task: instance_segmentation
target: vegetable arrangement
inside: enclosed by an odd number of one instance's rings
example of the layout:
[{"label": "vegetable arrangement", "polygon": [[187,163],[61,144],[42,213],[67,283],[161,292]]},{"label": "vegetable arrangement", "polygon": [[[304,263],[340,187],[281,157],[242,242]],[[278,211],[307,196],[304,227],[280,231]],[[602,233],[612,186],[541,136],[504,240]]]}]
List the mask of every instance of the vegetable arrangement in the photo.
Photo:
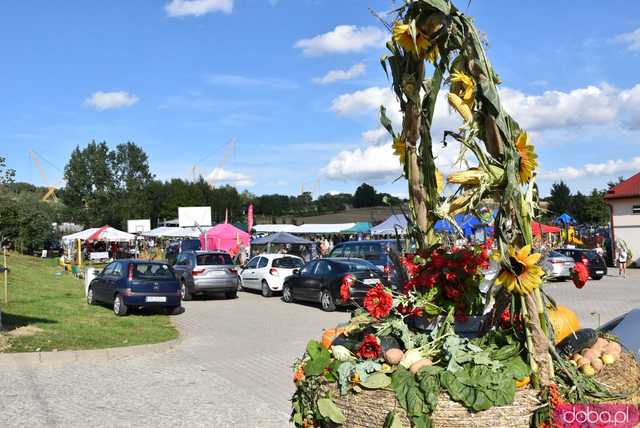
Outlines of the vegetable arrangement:
[{"label": "vegetable arrangement", "polygon": [[[297,427],[350,424],[336,400],[346,395],[391,390],[413,427],[428,427],[443,394],[474,413],[513,403],[519,387],[539,390],[541,399],[600,400],[613,398],[591,375],[600,366],[616,359],[615,344],[590,340],[590,333],[580,333],[576,313],[555,304],[539,290],[544,281],[544,272],[539,265],[541,255],[532,248],[531,222],[538,206],[535,178],[538,157],[526,131],[503,109],[497,87],[502,82],[486,56],[485,43],[471,20],[447,0],[407,0],[393,12],[393,22],[383,22],[389,31],[388,54],[380,60],[402,110],[402,129],[396,131],[383,106],[380,111],[381,124],[390,134],[409,189],[408,233],[418,249],[404,256],[395,268],[405,280],[397,293],[377,284],[368,291],[361,308],[356,308],[348,325],[326,330],[320,342],[310,340],[305,355],[294,364],[293,422]],[[431,133],[436,101],[441,88],[448,86],[447,100],[463,120],[459,129],[445,131],[441,142],[459,144],[459,171],[450,173],[446,181],[454,190],[443,193],[444,180],[435,165],[434,140]],[[494,240],[479,246],[449,247],[441,243],[433,228],[439,219],[456,224],[452,217],[459,213],[482,213],[495,208]],[[475,339],[458,336],[455,329],[471,317],[483,318]],[[549,407],[543,406],[534,413],[533,425],[544,425],[550,420]],[[480,291],[490,259],[498,264],[498,275]],[[341,299],[349,300],[353,277],[346,276],[340,290]],[[399,416],[393,410],[386,415],[385,428],[400,427]],[[573,275],[578,289],[586,283],[585,270],[578,266]],[[572,363],[560,355],[553,344],[569,356],[588,348]]]}]

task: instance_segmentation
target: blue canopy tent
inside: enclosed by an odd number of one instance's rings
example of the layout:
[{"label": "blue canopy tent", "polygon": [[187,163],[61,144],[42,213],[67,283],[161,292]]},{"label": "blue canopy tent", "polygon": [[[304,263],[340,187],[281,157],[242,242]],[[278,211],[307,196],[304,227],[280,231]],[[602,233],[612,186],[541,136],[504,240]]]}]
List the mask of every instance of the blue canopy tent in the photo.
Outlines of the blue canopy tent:
[{"label": "blue canopy tent", "polygon": [[368,233],[371,229],[371,224],[368,222],[358,222],[352,227],[342,231],[341,233],[349,234],[350,233]]},{"label": "blue canopy tent", "polygon": [[567,225],[574,224],[576,223],[575,219],[566,213],[564,213],[559,216],[553,221],[553,224],[558,225]]}]

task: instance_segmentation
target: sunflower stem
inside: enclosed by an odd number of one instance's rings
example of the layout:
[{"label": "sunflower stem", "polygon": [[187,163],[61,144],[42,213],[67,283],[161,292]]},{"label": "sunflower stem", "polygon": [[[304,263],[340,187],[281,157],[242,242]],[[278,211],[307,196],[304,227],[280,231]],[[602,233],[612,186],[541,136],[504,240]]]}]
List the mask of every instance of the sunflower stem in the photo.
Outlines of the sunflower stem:
[{"label": "sunflower stem", "polygon": [[530,329],[529,322],[529,315],[527,309],[525,297],[524,295],[520,295],[521,303],[521,309],[524,321],[524,326],[526,337],[527,350],[529,357],[529,361],[533,374],[533,383],[535,388],[539,387],[538,371],[538,367],[535,359],[533,342]]}]

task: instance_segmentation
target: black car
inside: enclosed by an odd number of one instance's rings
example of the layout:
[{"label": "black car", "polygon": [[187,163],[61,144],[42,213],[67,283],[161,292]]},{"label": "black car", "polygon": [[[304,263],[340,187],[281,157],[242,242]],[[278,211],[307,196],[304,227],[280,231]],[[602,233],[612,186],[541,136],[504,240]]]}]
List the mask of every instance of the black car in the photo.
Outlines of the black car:
[{"label": "black car", "polygon": [[[339,305],[348,305],[355,302],[361,305],[367,290],[380,282],[388,286],[388,281],[376,266],[365,260],[354,258],[326,258],[309,262],[300,270],[295,270],[293,275],[287,278],[283,287],[283,300],[288,303],[298,300],[320,303],[323,310],[332,312]],[[350,288],[351,300],[347,301],[342,300],[340,294],[340,287],[346,276],[352,278],[352,284]]]},{"label": "black car", "polygon": [[185,251],[197,251],[201,249],[201,245],[199,240],[195,239],[186,239],[170,243],[165,250],[165,257],[170,265],[174,265],[176,262],[178,254]]},{"label": "black car", "polygon": [[341,243],[335,246],[328,257],[355,258],[363,259],[370,262],[383,272],[386,278],[394,289],[397,289],[399,280],[395,267],[394,260],[398,263],[400,257],[396,241],[390,240],[363,240],[359,241],[350,241]]},{"label": "black car", "polygon": [[564,255],[572,258],[577,262],[582,262],[588,269],[590,277],[595,280],[599,280],[607,274],[607,267],[603,258],[594,250],[570,248],[564,248],[560,249],[556,249],[555,251]]},{"label": "black car", "polygon": [[101,302],[113,305],[114,313],[119,316],[126,315],[130,307],[158,307],[168,309],[170,313],[176,314],[180,312],[181,302],[180,286],[171,267],[166,263],[137,260],[118,260],[107,265],[91,282],[87,291],[87,303],[91,305]]}]

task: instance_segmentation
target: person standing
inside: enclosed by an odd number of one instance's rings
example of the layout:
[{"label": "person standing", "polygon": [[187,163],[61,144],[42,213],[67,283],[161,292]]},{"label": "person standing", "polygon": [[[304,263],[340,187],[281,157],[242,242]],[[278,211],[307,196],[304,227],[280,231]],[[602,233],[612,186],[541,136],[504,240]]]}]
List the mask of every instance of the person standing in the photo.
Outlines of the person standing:
[{"label": "person standing", "polygon": [[618,252],[618,258],[619,276],[625,275],[624,276],[625,280],[626,278],[626,270],[627,256],[628,258],[627,252],[625,248],[621,247]]}]

